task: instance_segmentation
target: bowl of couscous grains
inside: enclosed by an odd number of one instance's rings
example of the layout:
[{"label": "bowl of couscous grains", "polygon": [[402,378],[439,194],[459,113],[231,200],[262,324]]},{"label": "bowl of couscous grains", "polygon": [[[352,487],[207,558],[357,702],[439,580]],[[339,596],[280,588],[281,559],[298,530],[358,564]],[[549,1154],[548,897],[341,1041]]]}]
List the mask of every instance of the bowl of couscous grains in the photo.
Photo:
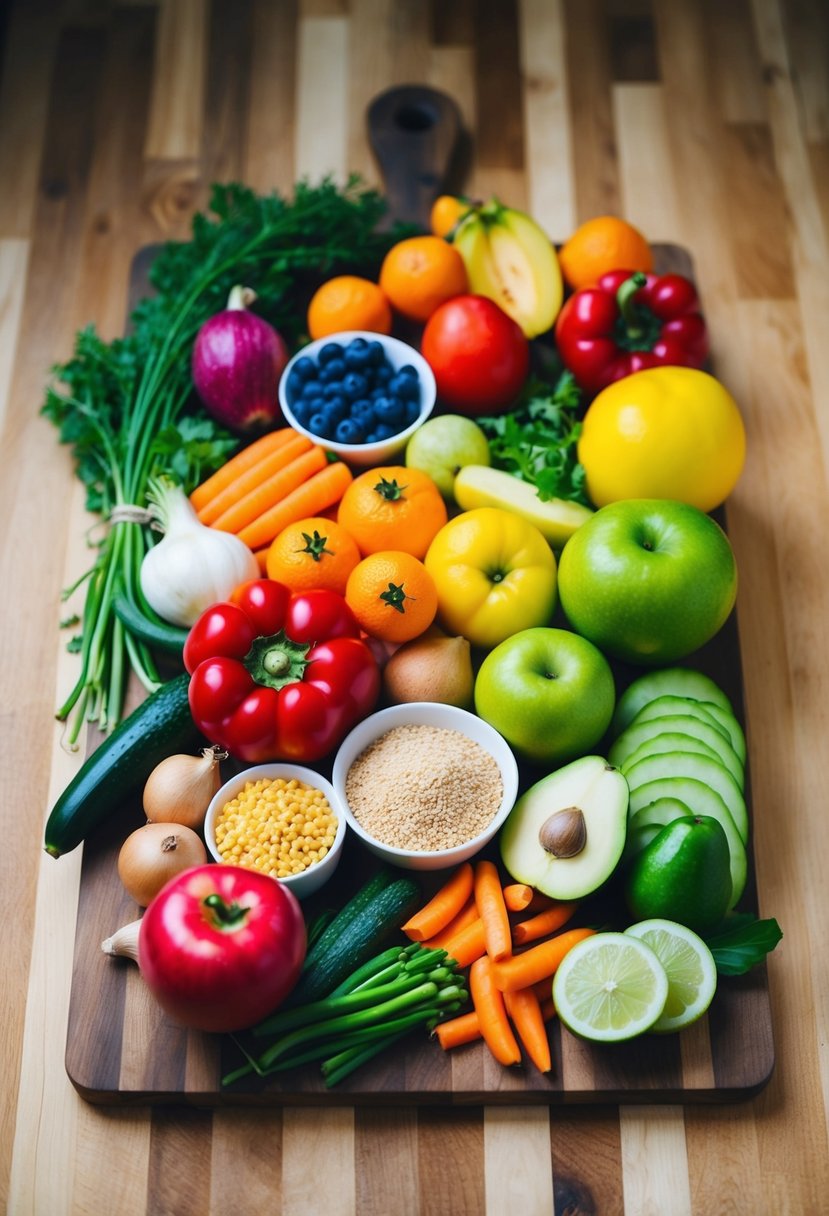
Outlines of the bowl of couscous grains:
[{"label": "bowl of couscous grains", "polygon": [[518,786],[518,765],[508,744],[498,732],[473,713],[446,704],[416,702],[392,706],[374,713],[357,725],[341,744],[334,761],[332,783],[345,812],[350,828],[371,852],[387,862],[406,869],[426,871],[454,866],[474,856],[495,836],[515,802]]},{"label": "bowl of couscous grains", "polygon": [[257,870],[283,882],[300,899],[312,894],[332,877],[339,863],[346,831],[346,819],[340,799],[329,781],[314,770],[288,763],[268,763],[245,769],[226,782],[213,797],[206,815],[204,829],[206,846],[216,861]]}]

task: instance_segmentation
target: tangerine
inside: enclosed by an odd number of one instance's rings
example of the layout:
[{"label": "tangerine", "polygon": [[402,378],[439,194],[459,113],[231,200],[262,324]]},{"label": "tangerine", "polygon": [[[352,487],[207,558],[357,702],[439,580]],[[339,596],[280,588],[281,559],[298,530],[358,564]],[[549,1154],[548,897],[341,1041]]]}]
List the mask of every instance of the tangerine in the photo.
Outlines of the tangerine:
[{"label": "tangerine", "polygon": [[447,300],[468,290],[468,279],[464,262],[456,247],[434,234],[407,238],[399,242],[388,251],[381,266],[379,284],[394,308],[409,319],[425,322],[439,306]]},{"label": "tangerine", "polygon": [[392,327],[392,315],[390,303],[380,286],[370,280],[355,275],[342,275],[333,277],[322,284],[314,294],[309,304],[307,314],[307,326],[310,337],[315,339],[350,330],[361,330],[389,335]]},{"label": "tangerine", "polygon": [[435,482],[422,470],[401,466],[391,466],[368,470],[354,478],[347,488],[340,502],[337,520],[353,538],[364,556],[385,549],[402,550],[419,559],[424,557],[433,538],[447,521],[447,507]]},{"label": "tangerine", "polygon": [[369,636],[395,644],[409,641],[425,632],[433,622],[437,611],[437,592],[433,579],[420,560],[401,550],[383,550],[366,556],[352,571],[347,582],[345,598],[360,626]]},{"label": "tangerine", "polygon": [[361,559],[357,544],[345,529],[336,521],[320,516],[302,519],[287,526],[273,539],[266,556],[266,571],[269,578],[284,584],[294,591],[324,588],[344,596],[348,576]]},{"label": "tangerine", "polygon": [[430,211],[430,229],[433,235],[442,238],[448,238],[458,224],[460,220],[470,209],[470,204],[464,199],[451,195],[446,194],[436,197]]},{"label": "tangerine", "polygon": [[568,285],[575,290],[595,285],[602,274],[612,270],[625,270],[650,272],[653,268],[652,252],[647,241],[640,231],[626,221],[616,216],[599,216],[591,219],[579,226],[559,251],[558,258],[562,273]]}]

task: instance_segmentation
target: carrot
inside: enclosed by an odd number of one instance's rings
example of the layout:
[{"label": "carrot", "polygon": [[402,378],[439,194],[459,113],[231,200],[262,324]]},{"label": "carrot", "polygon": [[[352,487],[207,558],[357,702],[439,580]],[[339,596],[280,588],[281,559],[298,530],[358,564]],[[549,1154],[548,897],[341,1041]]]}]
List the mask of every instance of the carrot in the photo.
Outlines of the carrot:
[{"label": "carrot", "polygon": [[311,439],[293,432],[289,439],[242,473],[208,502],[198,513],[199,520],[206,525],[212,525],[249,494],[267,482],[304,452],[312,448]]},{"label": "carrot", "polygon": [[266,577],[267,571],[267,558],[269,550],[269,546],[256,550],[254,554],[258,564],[260,572],[263,577]]},{"label": "carrot", "polygon": [[573,915],[578,905],[574,902],[559,902],[552,907],[514,925],[512,931],[514,945],[522,945],[550,935],[562,927]]},{"label": "carrot", "polygon": [[471,863],[465,862],[458,867],[427,904],[420,909],[402,925],[402,931],[413,941],[421,942],[444,929],[462,909],[472,893],[473,887],[473,871]]},{"label": "carrot", "polygon": [[270,543],[279,532],[290,523],[316,514],[339,501],[353,477],[349,467],[342,461],[335,461],[328,464],[291,493],[241,530],[238,535],[251,549],[256,550]]},{"label": "carrot", "polygon": [[485,935],[483,921],[479,917],[443,945],[449,956],[455,960],[459,967],[466,967],[486,953]]},{"label": "carrot", "polygon": [[423,944],[432,949],[442,948],[462,931],[475,921],[479,919],[474,897],[469,898],[467,902],[461,910],[445,928],[426,940]]},{"label": "carrot", "polygon": [[442,1048],[446,1050],[480,1039],[481,1035],[480,1023],[477,1012],[474,1010],[439,1023],[435,1028],[435,1033]]},{"label": "carrot", "polygon": [[528,1055],[540,1072],[545,1073],[550,1071],[552,1067],[550,1047],[540,1003],[532,987],[528,987],[503,994],[506,1011],[516,1030],[519,1038]]},{"label": "carrot", "polygon": [[297,433],[291,428],[286,426],[269,432],[240,450],[232,456],[211,476],[194,489],[190,496],[191,505],[198,512],[215,496],[237,479],[243,473],[254,466],[270,452],[275,451]]},{"label": "carrot", "polygon": [[496,866],[492,861],[482,860],[476,863],[474,875],[474,887],[475,899],[479,914],[483,922],[487,953],[493,961],[500,961],[510,956],[512,952],[511,930],[501,885]]},{"label": "carrot", "polygon": [[469,989],[474,1008],[478,1015],[481,1034],[493,1056],[503,1065],[519,1064],[522,1055],[508,1020],[503,995],[496,985],[493,972],[496,965],[487,954],[472,963],[469,974]]},{"label": "carrot", "polygon": [[579,928],[567,931],[494,965],[494,978],[500,990],[506,992],[533,985],[541,980],[552,976],[569,950],[580,941],[593,934],[595,930],[587,928]]},{"label": "carrot", "polygon": [[533,888],[525,884],[516,883],[507,885],[503,889],[504,902],[508,911],[515,912],[524,911],[530,904],[534,894]]},{"label": "carrot", "polygon": [[260,518],[262,514],[277,505],[326,466],[327,460],[325,451],[317,444],[298,455],[287,465],[232,505],[214,520],[211,526],[222,531],[237,533]]}]

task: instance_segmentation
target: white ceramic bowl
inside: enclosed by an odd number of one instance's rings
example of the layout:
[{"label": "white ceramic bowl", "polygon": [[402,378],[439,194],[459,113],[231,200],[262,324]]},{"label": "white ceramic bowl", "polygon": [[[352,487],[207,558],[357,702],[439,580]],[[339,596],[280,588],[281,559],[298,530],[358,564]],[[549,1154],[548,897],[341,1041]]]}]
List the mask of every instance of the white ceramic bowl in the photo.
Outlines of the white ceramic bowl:
[{"label": "white ceramic bowl", "polygon": [[215,827],[217,817],[224,805],[243,790],[247,782],[262,779],[296,779],[323,792],[337,820],[337,829],[333,844],[324,858],[301,873],[277,880],[286,885],[299,900],[307,897],[324,885],[334,875],[340,860],[346,832],[347,820],[342,803],[331,783],[319,773],[304,767],[288,763],[267,763],[245,769],[227,781],[217,792],[211,801],[205,818],[204,831],[206,847],[213,858],[220,863],[224,861],[216,846]]},{"label": "white ceramic bowl", "polygon": [[[285,368],[279,384],[279,401],[286,423],[316,444],[338,456],[350,465],[368,468],[386,463],[402,452],[411,436],[432,413],[436,400],[436,384],[434,375],[428,363],[414,347],[396,338],[366,331],[346,331],[312,341],[296,353]],[[420,411],[416,421],[389,438],[371,443],[355,444],[341,443],[320,436],[309,430],[296,419],[288,399],[287,384],[290,373],[298,358],[307,357],[317,360],[319,350],[328,343],[335,342],[345,345],[353,339],[358,337],[380,342],[384,347],[388,360],[395,370],[409,364],[417,370],[421,392]]]},{"label": "white ceramic bowl", "polygon": [[[518,787],[518,768],[515,757],[505,739],[487,723],[473,713],[451,706],[429,702],[415,702],[393,706],[374,713],[357,725],[344,740],[336,755],[333,769],[332,782],[351,829],[375,855],[392,864],[405,869],[426,871],[451,867],[469,859],[481,850],[497,833],[515,803]],[[459,731],[479,744],[494,757],[500,769],[503,786],[502,800],[491,821],[481,833],[458,846],[438,851],[409,850],[388,845],[372,837],[358,821],[350,807],[346,795],[346,778],[351,765],[368,746],[392,728],[405,725],[424,725]]]}]

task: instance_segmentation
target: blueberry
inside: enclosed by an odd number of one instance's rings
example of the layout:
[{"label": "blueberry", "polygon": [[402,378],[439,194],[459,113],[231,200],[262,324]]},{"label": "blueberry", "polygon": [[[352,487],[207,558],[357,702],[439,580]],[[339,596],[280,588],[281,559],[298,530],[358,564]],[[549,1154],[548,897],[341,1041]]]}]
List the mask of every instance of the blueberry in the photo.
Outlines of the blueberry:
[{"label": "blueberry", "polygon": [[330,425],[324,411],[313,413],[308,421],[307,426],[310,431],[316,435],[324,437],[329,437],[330,433]]},{"label": "blueberry", "polygon": [[420,394],[420,388],[418,379],[398,372],[389,382],[387,387],[390,392],[405,400],[419,400]]},{"label": "blueberry", "polygon": [[367,427],[372,426],[376,417],[374,405],[370,400],[362,399],[352,404],[350,412],[351,417]]},{"label": "blueberry", "polygon": [[404,421],[405,415],[405,404],[398,396],[384,395],[375,399],[374,406],[376,416],[379,423],[385,424],[392,428],[400,428]]},{"label": "blueberry", "polygon": [[343,397],[341,380],[335,380],[324,385],[322,395],[324,399],[329,400]]},{"label": "blueberry", "polygon": [[374,437],[374,441],[381,441],[392,437],[396,432],[396,428],[383,422],[379,422],[373,433]]},{"label": "blueberry", "polygon": [[285,378],[285,387],[289,402],[292,401],[301,394],[304,379],[301,375],[297,374],[294,368]]},{"label": "blueberry", "polygon": [[420,406],[419,402],[411,401],[405,402],[405,416],[404,421],[406,426],[413,424],[418,418],[420,414]]},{"label": "blueberry", "polygon": [[376,368],[374,374],[374,381],[379,386],[384,386],[388,384],[392,378],[394,373],[392,368],[389,364],[385,363]]},{"label": "blueberry", "polygon": [[291,369],[291,375],[296,376],[299,380],[303,381],[310,378],[316,370],[316,365],[313,359],[308,356],[299,356]]},{"label": "blueberry", "polygon": [[305,399],[307,398],[301,398],[292,404],[292,411],[298,423],[303,426],[307,426],[312,415],[321,412],[324,403],[321,398]]},{"label": "blueberry", "polygon": [[305,382],[302,389],[302,398],[308,400],[318,397],[322,395],[323,386],[318,379],[313,379]]},{"label": "blueberry", "polygon": [[386,360],[385,350],[383,344],[377,340],[372,340],[368,342],[368,361],[375,366],[380,366]]},{"label": "blueberry", "polygon": [[343,356],[343,347],[338,342],[330,342],[323,345],[318,352],[318,359],[320,364],[324,365],[334,359],[341,359]]},{"label": "blueberry", "polygon": [[324,383],[329,383],[336,380],[341,380],[346,372],[346,364],[342,358],[333,358],[322,366],[319,376],[320,380]]},{"label": "blueberry", "polygon": [[342,381],[342,392],[345,397],[350,400],[355,400],[365,397],[368,390],[368,382],[365,376],[353,371],[349,371],[345,375]]},{"label": "blueberry", "polygon": [[335,425],[341,421],[349,415],[349,405],[340,395],[329,399],[325,404],[323,412],[326,417]]},{"label": "blueberry", "polygon": [[346,365],[349,369],[360,370],[364,369],[368,366],[370,357],[369,344],[364,338],[355,338],[350,341],[345,350],[344,355],[344,360]]},{"label": "blueberry", "polygon": [[366,433],[365,428],[355,418],[351,417],[345,419],[337,424],[335,435],[336,440],[341,443],[354,444],[364,442]]},{"label": "blueberry", "polygon": [[418,373],[416,369],[413,365],[408,364],[399,368],[397,373],[398,375],[418,379]]}]

